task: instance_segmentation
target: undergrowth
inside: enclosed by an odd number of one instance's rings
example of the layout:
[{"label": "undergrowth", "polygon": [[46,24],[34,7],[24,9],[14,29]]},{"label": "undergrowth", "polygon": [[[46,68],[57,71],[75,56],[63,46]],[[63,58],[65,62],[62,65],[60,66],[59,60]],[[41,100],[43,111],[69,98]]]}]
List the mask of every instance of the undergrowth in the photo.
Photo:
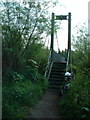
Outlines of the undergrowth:
[{"label": "undergrowth", "polygon": [[70,84],[69,89],[62,98],[60,102],[61,110],[62,110],[61,113],[66,118],[73,120],[75,119],[76,120],[76,119],[83,120],[83,119],[85,120],[89,120],[90,118],[90,74],[86,75],[82,73],[83,74],[79,74],[79,73],[75,76],[75,80],[71,81]]},{"label": "undergrowth", "polygon": [[[22,73],[12,70],[8,73],[7,78],[3,80],[3,87],[2,91],[3,95],[2,106],[3,119],[6,118],[27,118],[27,114],[30,114],[30,112],[32,108],[37,102],[41,97],[45,91],[46,91],[48,86],[48,82],[46,78],[44,78],[44,76],[38,73],[38,71],[34,69],[36,67],[29,67],[29,65],[27,70],[26,68],[25,67],[24,72],[25,73],[21,72]],[[25,70],[26,69],[26,72]]]}]

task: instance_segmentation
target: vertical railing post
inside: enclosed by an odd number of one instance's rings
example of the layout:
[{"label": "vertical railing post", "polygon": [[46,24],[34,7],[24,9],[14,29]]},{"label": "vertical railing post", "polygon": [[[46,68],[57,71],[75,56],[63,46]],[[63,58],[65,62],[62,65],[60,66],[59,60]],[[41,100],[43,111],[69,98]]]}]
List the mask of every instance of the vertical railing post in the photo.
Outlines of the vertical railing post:
[{"label": "vertical railing post", "polygon": [[71,13],[69,13],[68,16],[68,50],[71,50]]},{"label": "vertical railing post", "polygon": [[51,26],[51,44],[50,48],[51,52],[51,61],[53,58],[53,54],[54,42],[54,21],[55,17],[54,13],[52,13]]},{"label": "vertical railing post", "polygon": [[[68,60],[69,64],[70,65],[71,65],[71,13],[68,13],[68,46],[69,58],[69,62]],[[72,66],[70,66],[70,67],[71,67]]]}]

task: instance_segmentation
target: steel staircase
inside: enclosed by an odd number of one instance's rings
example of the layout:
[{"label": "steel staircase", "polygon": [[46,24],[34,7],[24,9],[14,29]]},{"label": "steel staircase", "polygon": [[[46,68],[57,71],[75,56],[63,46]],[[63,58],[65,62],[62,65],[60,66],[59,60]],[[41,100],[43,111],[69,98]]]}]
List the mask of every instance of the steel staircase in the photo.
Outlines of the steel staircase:
[{"label": "steel staircase", "polygon": [[52,65],[52,67],[48,77],[49,85],[49,87],[48,85],[49,90],[54,91],[60,91],[60,87],[61,87],[63,83],[65,78],[64,77],[65,72],[66,68],[66,62],[64,61],[65,62],[60,62],[54,61]]},{"label": "steel staircase", "polygon": [[64,73],[65,75],[66,69],[67,61],[64,60],[66,59],[61,56],[59,55],[61,54],[56,53],[58,52],[53,51],[53,55],[51,60],[51,53],[48,60],[47,68],[46,66],[45,76],[48,80],[49,84],[48,86],[48,90],[53,91],[61,91],[61,88],[64,82],[65,82],[65,78]]}]

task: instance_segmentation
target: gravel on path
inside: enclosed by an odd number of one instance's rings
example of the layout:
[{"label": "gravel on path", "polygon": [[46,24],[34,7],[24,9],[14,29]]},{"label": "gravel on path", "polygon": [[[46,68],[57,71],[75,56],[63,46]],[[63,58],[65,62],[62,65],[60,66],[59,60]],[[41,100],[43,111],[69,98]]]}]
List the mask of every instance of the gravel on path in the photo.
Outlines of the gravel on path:
[{"label": "gravel on path", "polygon": [[59,112],[60,111],[59,104],[60,100],[60,96],[59,93],[50,91],[47,91],[43,96],[42,98],[38,103],[34,109],[33,107],[32,114],[28,116],[30,117],[28,118],[59,118],[59,120],[63,120],[62,119]]}]

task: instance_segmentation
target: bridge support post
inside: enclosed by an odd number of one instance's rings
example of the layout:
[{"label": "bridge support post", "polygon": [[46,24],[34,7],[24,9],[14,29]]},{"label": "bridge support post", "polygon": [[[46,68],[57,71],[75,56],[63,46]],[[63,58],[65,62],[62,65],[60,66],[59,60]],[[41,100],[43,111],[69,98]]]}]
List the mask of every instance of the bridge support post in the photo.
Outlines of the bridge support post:
[{"label": "bridge support post", "polygon": [[71,50],[71,13],[69,13],[68,16],[68,50],[72,51]]},{"label": "bridge support post", "polygon": [[[69,63],[71,69],[71,13],[68,13],[68,46],[69,58]],[[71,72],[71,71],[70,70],[70,72]]]},{"label": "bridge support post", "polygon": [[53,53],[54,43],[54,25],[55,15],[56,14],[52,13],[51,26],[51,44],[50,48],[51,52],[51,61],[53,57]]}]

